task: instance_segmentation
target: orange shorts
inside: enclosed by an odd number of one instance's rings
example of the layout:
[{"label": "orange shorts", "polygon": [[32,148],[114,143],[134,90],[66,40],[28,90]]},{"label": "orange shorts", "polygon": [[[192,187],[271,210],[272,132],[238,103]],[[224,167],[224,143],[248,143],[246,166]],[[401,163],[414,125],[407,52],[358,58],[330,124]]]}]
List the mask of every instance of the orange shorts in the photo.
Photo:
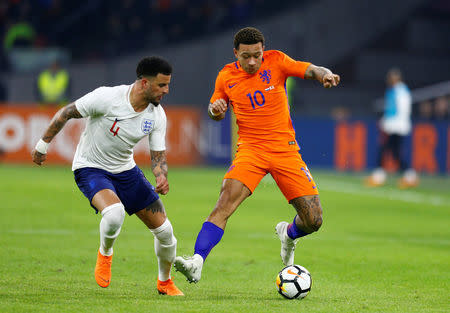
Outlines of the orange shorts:
[{"label": "orange shorts", "polygon": [[298,197],[318,194],[318,189],[306,165],[298,151],[276,152],[266,152],[258,149],[248,148],[242,149],[240,146],[232,164],[225,175],[223,179],[235,179],[240,181],[249,188],[252,193],[265,175],[270,173],[285,197],[289,201]]}]

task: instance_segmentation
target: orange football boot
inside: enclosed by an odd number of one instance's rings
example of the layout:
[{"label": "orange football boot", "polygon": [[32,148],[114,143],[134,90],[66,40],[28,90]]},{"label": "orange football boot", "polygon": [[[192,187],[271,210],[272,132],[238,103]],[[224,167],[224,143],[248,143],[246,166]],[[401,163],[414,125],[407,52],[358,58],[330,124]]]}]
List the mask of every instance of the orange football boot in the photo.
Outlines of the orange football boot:
[{"label": "orange football boot", "polygon": [[110,256],[103,256],[98,250],[97,263],[96,261],[95,274],[95,279],[99,286],[105,288],[109,286],[111,278],[111,273],[112,255]]},{"label": "orange football boot", "polygon": [[399,179],[397,184],[399,189],[405,189],[414,188],[418,186],[419,185],[419,181],[418,179],[412,180],[407,180],[403,178],[402,178],[400,179]]},{"label": "orange football boot", "polygon": [[173,279],[169,279],[165,281],[160,281],[158,278],[157,283],[157,285],[158,293],[163,295],[176,296],[184,296],[184,293],[176,287],[176,286],[172,280]]},{"label": "orange football boot", "polygon": [[370,187],[380,187],[385,185],[385,182],[378,181],[374,179],[370,176],[371,177],[367,177],[364,182],[365,186]]}]

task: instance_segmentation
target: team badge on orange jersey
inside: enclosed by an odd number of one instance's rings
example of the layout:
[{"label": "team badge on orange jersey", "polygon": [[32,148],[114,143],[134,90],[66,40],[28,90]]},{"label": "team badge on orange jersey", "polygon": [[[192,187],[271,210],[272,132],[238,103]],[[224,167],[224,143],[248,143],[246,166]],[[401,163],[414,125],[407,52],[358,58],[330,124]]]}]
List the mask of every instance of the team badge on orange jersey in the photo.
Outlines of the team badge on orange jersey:
[{"label": "team badge on orange jersey", "polygon": [[264,70],[263,72],[259,73],[260,77],[262,80],[262,81],[267,83],[268,84],[269,84],[272,77],[271,74],[271,70]]}]

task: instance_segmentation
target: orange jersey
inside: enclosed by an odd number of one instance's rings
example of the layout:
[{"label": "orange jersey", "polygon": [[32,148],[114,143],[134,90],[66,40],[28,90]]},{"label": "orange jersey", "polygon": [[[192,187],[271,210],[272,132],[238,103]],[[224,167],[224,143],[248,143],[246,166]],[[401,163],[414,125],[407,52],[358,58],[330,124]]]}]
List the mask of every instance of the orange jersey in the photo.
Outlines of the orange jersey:
[{"label": "orange jersey", "polygon": [[216,78],[215,90],[210,100],[211,104],[216,100],[222,98],[232,106],[235,114],[238,127],[238,145],[249,145],[262,147],[267,151],[290,151],[299,149],[295,137],[295,133],[289,111],[286,88],[286,79],[290,76],[304,77],[305,72],[310,63],[306,62],[296,61],[280,51],[274,50],[268,50],[263,53],[263,58],[260,69],[254,74],[249,74],[242,69],[238,61],[225,65]]}]

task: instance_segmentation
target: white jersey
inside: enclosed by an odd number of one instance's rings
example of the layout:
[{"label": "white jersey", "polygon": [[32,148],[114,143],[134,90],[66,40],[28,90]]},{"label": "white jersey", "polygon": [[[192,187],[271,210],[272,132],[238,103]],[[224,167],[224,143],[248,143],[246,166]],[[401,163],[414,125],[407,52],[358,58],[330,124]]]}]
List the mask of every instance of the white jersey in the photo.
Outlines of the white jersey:
[{"label": "white jersey", "polygon": [[122,85],[114,87],[102,87],[98,88],[75,101],[75,106],[83,117],[88,117],[85,130],[82,134],[76,150],[71,170],[87,167],[99,168],[115,174],[131,169],[136,165],[133,156],[133,147],[144,137],[149,135],[149,142],[150,150],[157,151],[165,151],[166,115],[161,105],[155,106],[151,102],[143,112],[135,112],[129,100],[130,92],[133,85]]}]

